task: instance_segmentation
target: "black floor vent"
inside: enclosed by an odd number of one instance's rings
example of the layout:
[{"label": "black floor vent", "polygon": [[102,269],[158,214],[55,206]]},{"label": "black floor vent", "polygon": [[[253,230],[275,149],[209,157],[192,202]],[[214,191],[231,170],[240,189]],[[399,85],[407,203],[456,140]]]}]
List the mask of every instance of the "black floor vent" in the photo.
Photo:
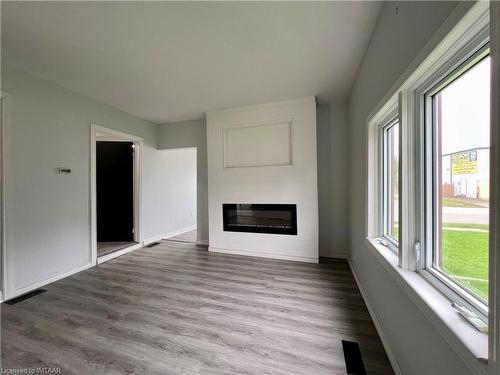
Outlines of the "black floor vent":
[{"label": "black floor vent", "polygon": [[160,244],[160,242],[153,242],[149,244],[144,247],[148,247],[148,248],[156,246]]},{"label": "black floor vent", "polygon": [[366,372],[360,350],[359,344],[355,342],[342,340],[342,344],[344,355],[347,373],[349,375],[366,375]]},{"label": "black floor vent", "polygon": [[17,297],[9,300],[7,301],[4,302],[9,305],[13,305],[25,300],[43,293],[47,290],[43,289],[38,289],[36,290],[35,290]]}]

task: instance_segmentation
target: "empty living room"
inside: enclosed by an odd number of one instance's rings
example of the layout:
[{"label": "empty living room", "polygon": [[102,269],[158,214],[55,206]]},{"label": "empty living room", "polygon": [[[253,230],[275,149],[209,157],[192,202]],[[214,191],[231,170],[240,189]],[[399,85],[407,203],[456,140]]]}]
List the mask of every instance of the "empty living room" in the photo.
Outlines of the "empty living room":
[{"label": "empty living room", "polygon": [[343,375],[500,375],[500,1],[4,1],[0,3],[1,40],[0,121],[0,374]]}]

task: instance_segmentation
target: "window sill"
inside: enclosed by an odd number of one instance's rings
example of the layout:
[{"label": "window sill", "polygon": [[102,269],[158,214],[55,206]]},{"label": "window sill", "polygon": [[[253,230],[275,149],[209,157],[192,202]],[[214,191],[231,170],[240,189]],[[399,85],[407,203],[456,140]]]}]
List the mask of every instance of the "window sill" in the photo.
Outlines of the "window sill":
[{"label": "window sill", "polygon": [[401,288],[412,300],[423,314],[429,319],[436,329],[471,369],[477,374],[487,374],[488,335],[479,331],[457,313],[451,306],[451,301],[442,294],[419,274],[415,272],[404,270],[398,266],[398,257],[389,249],[380,243],[367,239],[366,242],[368,247],[374,255],[395,280]]}]

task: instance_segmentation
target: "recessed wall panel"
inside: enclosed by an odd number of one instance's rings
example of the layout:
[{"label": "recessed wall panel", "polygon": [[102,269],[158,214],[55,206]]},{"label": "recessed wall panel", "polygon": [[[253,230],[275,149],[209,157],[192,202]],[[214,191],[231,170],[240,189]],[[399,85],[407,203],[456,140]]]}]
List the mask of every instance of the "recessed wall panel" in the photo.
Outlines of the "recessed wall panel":
[{"label": "recessed wall panel", "polygon": [[280,123],[264,124],[253,126],[228,128],[224,129],[224,166],[227,168],[250,167],[277,166],[293,165],[292,150],[292,121],[285,121]]}]

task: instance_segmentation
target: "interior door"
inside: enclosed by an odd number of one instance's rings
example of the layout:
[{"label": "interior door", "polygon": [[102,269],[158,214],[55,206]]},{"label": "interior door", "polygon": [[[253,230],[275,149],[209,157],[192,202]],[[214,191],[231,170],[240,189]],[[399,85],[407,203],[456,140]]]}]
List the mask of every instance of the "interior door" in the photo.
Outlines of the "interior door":
[{"label": "interior door", "polygon": [[129,241],[134,241],[134,219],[133,215],[134,211],[134,173],[133,150],[133,142],[96,141],[96,183],[97,225],[97,242],[104,242]]}]

